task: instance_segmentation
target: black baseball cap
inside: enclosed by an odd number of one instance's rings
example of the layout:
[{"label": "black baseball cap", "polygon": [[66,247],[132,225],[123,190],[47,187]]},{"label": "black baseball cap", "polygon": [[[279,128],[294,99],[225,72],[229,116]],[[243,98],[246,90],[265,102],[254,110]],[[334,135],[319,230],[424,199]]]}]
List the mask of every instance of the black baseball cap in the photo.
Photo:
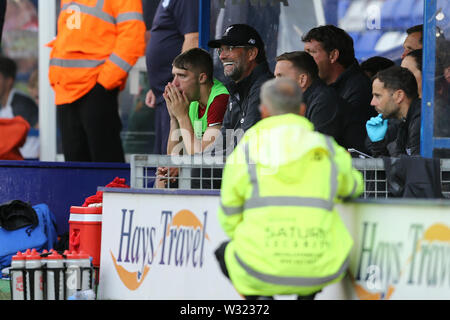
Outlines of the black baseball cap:
[{"label": "black baseball cap", "polygon": [[221,39],[210,40],[207,45],[212,48],[218,48],[222,45],[235,46],[253,46],[258,48],[260,53],[265,56],[264,48],[264,44],[260,36],[256,30],[252,27],[248,25],[244,24],[234,24],[227,27]]}]

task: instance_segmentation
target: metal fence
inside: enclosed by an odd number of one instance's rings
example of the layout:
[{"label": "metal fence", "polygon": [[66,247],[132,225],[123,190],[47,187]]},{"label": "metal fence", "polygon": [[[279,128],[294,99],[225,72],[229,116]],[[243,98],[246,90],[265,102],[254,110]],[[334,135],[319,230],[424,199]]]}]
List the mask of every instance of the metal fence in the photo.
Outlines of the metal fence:
[{"label": "metal fence", "polygon": [[[216,190],[220,189],[221,175],[225,160],[214,157],[188,156],[146,155],[131,155],[130,162],[131,171],[130,178],[131,187],[136,188],[153,188],[157,179],[157,168],[160,167],[170,168],[174,176],[162,178],[158,182],[161,187],[172,189],[176,188],[183,189],[209,189]],[[353,158],[353,166],[363,174],[365,185],[364,194],[360,197],[367,198],[387,198],[391,196],[388,190],[388,185],[384,168],[383,159],[379,158],[375,159],[365,159]],[[447,198],[450,198],[450,159],[441,159],[441,170],[440,170],[443,195]]]}]

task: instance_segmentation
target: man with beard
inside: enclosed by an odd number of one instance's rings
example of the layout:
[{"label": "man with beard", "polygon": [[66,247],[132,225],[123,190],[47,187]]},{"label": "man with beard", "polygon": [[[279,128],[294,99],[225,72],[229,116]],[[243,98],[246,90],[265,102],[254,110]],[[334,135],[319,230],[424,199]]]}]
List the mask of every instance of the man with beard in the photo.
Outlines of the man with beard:
[{"label": "man with beard", "polygon": [[[420,155],[420,138],[421,116],[421,102],[418,96],[417,82],[414,76],[408,69],[397,66],[394,66],[376,73],[372,86],[373,98],[371,103],[379,114],[377,117],[372,117],[366,124],[366,128],[369,139],[373,142],[372,147],[372,154],[375,156],[386,156],[397,157],[402,154],[406,154],[410,156]],[[399,119],[400,123],[396,139],[390,143],[385,138],[388,126],[387,119]]]},{"label": "man with beard", "polygon": [[230,96],[227,110],[224,116],[221,132],[223,139],[217,139],[216,142],[223,143],[221,147],[215,142],[215,148],[216,154],[222,147],[228,155],[233,150],[245,131],[246,131],[262,118],[259,110],[260,100],[260,89],[263,83],[267,80],[273,78],[273,75],[269,68],[265,52],[264,44],[258,32],[251,26],[244,24],[234,24],[227,28],[221,39],[211,40],[208,44],[209,47],[216,48],[224,68],[224,75],[232,80],[227,86]]}]

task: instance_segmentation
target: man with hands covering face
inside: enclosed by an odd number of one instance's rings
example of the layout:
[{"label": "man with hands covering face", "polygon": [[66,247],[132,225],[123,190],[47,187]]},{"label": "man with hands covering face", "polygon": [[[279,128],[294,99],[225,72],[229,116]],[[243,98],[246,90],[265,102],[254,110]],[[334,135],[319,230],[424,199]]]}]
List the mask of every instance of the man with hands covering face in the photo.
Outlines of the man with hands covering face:
[{"label": "man with hands covering face", "polygon": [[[213,61],[208,52],[202,49],[195,48],[181,54],[174,59],[172,71],[173,81],[167,84],[163,94],[170,118],[170,129],[167,147],[167,154],[172,155],[186,154],[191,155],[205,151],[207,147],[213,143],[220,132],[223,118],[227,106],[229,95],[227,90],[221,82],[213,78]],[[157,177],[167,177],[168,168],[158,168]],[[167,179],[159,179],[158,186],[163,188],[167,183]],[[178,176],[178,170],[173,168],[169,172],[170,177]]]}]

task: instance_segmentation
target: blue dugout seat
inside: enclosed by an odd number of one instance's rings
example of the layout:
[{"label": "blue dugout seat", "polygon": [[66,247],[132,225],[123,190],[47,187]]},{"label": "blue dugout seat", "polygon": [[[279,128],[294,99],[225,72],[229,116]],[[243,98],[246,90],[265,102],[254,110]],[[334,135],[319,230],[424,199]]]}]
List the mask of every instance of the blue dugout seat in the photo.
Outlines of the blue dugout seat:
[{"label": "blue dugout seat", "polygon": [[400,1],[396,0],[386,0],[381,8],[381,24],[384,29],[387,28],[393,28],[396,12],[396,8]]},{"label": "blue dugout seat", "polygon": [[338,1],[338,20],[343,18],[345,15],[351,3],[351,1],[349,0],[342,0]]},{"label": "blue dugout seat", "polygon": [[367,31],[362,34],[354,45],[355,51],[373,51],[375,50],[375,46],[378,40],[379,40],[383,33],[379,30],[369,30],[371,31]]},{"label": "blue dugout seat", "polygon": [[[413,11],[414,13],[414,5],[418,5],[415,0],[400,0],[397,5],[395,9],[394,16],[395,17],[393,25],[394,28],[403,29],[405,30],[414,25],[415,25]],[[423,4],[418,6],[423,7]]]}]

